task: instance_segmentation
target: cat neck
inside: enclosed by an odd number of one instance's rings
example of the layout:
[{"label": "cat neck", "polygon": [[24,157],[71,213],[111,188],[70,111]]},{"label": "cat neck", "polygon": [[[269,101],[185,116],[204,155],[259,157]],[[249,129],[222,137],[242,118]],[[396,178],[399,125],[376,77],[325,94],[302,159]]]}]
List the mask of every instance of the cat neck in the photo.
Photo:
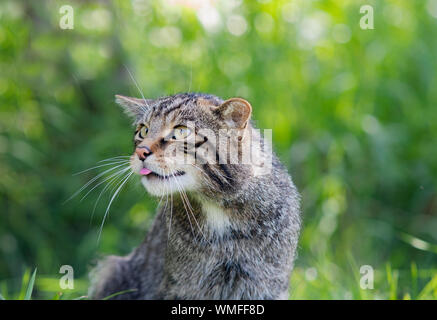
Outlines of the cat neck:
[{"label": "cat neck", "polygon": [[169,237],[182,238],[191,244],[197,242],[206,244],[217,243],[221,243],[226,240],[237,237],[250,237],[251,230],[256,229],[257,219],[252,219],[259,214],[248,208],[247,203],[244,207],[238,200],[230,201],[226,201],[220,198],[212,198],[203,194],[199,194],[187,193],[186,196],[177,195],[173,194],[173,205],[168,204],[164,210],[166,218],[166,225],[169,233]]}]

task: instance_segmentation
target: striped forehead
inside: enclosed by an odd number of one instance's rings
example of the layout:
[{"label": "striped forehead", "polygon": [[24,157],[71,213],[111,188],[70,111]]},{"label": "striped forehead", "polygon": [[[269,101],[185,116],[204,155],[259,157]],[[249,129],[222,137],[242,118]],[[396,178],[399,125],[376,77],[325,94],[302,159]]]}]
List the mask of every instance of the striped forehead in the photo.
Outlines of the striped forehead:
[{"label": "striped forehead", "polygon": [[175,119],[180,112],[177,111],[182,111],[185,109],[192,99],[192,97],[176,96],[174,97],[170,97],[162,98],[155,102],[153,105],[149,107],[148,111],[144,114],[141,122],[144,123],[158,122],[165,123],[170,122]]},{"label": "striped forehead", "polygon": [[144,113],[142,118],[136,124],[146,124],[150,125],[154,122],[163,125],[177,119],[179,117],[189,121],[193,121],[199,113],[203,113],[202,110],[205,110],[205,105],[211,104],[217,106],[222,103],[221,99],[212,95],[208,95],[196,93],[186,93],[165,97],[154,100],[153,104],[149,105],[146,112]]}]

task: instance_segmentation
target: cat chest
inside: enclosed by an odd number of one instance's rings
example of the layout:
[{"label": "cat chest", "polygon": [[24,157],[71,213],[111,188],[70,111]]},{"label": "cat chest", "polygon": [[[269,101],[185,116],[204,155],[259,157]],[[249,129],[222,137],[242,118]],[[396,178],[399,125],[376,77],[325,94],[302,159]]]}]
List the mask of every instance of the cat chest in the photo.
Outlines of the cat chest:
[{"label": "cat chest", "polygon": [[219,235],[223,235],[227,231],[230,229],[231,225],[230,214],[223,208],[214,203],[210,202],[202,202],[202,212],[205,218],[205,223],[209,231],[213,232]]}]

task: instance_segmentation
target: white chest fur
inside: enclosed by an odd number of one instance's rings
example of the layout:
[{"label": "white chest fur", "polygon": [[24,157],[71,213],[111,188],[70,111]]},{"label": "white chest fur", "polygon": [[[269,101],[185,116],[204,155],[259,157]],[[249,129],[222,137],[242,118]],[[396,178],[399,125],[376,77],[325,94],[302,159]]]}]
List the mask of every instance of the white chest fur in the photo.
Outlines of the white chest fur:
[{"label": "white chest fur", "polygon": [[230,221],[228,213],[220,207],[214,203],[207,201],[202,201],[202,210],[206,217],[206,221],[209,228],[219,234],[223,234],[230,225]]}]

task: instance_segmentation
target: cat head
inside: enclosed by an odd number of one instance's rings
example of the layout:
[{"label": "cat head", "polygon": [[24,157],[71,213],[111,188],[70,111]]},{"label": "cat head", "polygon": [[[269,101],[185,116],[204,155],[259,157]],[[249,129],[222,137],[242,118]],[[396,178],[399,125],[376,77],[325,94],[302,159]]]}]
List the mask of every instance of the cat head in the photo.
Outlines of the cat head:
[{"label": "cat head", "polygon": [[242,174],[244,170],[235,170],[241,161],[246,142],[246,137],[251,125],[249,121],[252,110],[250,103],[240,98],[234,98],[224,101],[216,96],[194,93],[186,93],[155,99],[141,99],[116,95],[116,101],[134,121],[135,130],[134,135],[134,151],[130,159],[131,170],[140,175],[142,184],[150,194],[158,196],[184,190],[189,191],[199,191],[211,189],[216,189],[224,191],[232,189],[239,180],[235,175]]}]

